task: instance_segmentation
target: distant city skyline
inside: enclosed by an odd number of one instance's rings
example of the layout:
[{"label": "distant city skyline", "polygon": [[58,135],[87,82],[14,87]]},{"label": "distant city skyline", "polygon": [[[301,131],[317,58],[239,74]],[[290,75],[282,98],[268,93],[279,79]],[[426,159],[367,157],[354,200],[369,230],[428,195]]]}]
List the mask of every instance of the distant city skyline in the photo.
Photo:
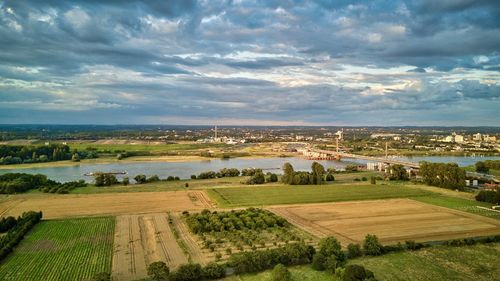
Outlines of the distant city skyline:
[{"label": "distant city skyline", "polygon": [[10,1],[0,0],[0,124],[133,124],[323,126],[500,126],[500,2],[483,0],[431,1],[178,1]]}]

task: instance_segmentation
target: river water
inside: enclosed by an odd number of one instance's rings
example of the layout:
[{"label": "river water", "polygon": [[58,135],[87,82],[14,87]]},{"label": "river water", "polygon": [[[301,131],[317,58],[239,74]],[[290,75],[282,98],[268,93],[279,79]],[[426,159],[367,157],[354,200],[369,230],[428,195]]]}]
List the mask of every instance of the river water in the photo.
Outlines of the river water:
[{"label": "river water", "polygon": [[[295,170],[310,170],[310,166],[313,161],[297,157],[286,158],[276,157],[269,158],[251,158],[215,159],[198,161],[178,162],[131,162],[100,164],[84,164],[76,163],[72,166],[19,169],[10,169],[0,170],[0,174],[15,172],[29,173],[34,174],[45,174],[51,179],[62,182],[83,179],[87,181],[93,181],[92,177],[83,175],[92,172],[107,172],[126,171],[128,177],[132,178],[136,175],[141,174],[150,175],[157,175],[161,178],[165,178],[169,176],[177,176],[183,179],[187,179],[193,174],[197,175],[202,172],[207,171],[217,171],[223,168],[236,168],[240,170],[244,168],[260,168],[267,172],[281,173],[281,168],[285,162],[289,162],[294,166]],[[500,157],[477,157],[423,156],[421,157],[399,157],[398,160],[406,160],[418,163],[419,161],[440,162],[449,162],[456,163],[461,166],[465,166],[472,165],[478,161],[490,160],[500,160]],[[336,169],[341,169],[350,162],[328,161],[317,161],[327,168],[332,167]],[[361,160],[357,160],[356,163],[366,163],[366,161]]]}]

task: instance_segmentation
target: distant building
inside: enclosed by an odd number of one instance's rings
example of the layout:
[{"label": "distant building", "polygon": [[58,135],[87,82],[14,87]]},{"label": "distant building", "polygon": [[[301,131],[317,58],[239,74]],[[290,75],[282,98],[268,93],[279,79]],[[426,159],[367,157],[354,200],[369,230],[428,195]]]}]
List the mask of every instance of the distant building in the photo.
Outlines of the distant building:
[{"label": "distant building", "polygon": [[462,135],[456,135],[455,134],[454,141],[458,143],[463,143],[464,141],[464,136]]},{"label": "distant building", "polygon": [[338,131],[335,133],[335,134],[339,140],[343,140],[343,129]]},{"label": "distant building", "polygon": [[475,134],[473,136],[473,140],[476,141],[481,141],[482,139],[482,134],[480,133]]}]

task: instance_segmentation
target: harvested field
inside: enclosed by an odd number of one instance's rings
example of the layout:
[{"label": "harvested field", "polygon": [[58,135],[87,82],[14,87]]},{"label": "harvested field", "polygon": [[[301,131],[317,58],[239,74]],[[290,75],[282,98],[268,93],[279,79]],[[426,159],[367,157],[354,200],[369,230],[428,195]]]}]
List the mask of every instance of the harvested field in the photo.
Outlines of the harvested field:
[{"label": "harvested field", "polygon": [[349,243],[361,243],[366,234],[374,234],[378,236],[381,242],[388,244],[409,240],[424,241],[430,241],[451,239],[465,237],[500,234],[500,222],[496,220],[459,211],[431,205],[408,199],[393,199],[387,200],[349,202],[285,206],[281,207],[273,207],[269,209],[292,223],[319,237],[334,236],[345,246]]},{"label": "harvested field", "polygon": [[0,203],[0,209],[5,217],[11,215],[16,216],[30,210],[42,210],[45,219],[73,217],[113,215],[166,212],[171,211],[198,210],[214,206],[203,191],[171,191],[169,192],[148,192],[105,194],[65,195],[53,195],[23,196],[23,200],[18,200],[14,203],[10,200],[6,200]]},{"label": "harvested field", "polygon": [[112,270],[113,280],[119,281],[124,280],[133,280],[143,278],[147,275],[146,269],[149,264],[156,261],[163,261],[172,269],[180,265],[188,262],[187,258],[177,243],[168,223],[166,213],[160,213],[158,214],[132,215],[117,216],[116,221],[114,251]]}]

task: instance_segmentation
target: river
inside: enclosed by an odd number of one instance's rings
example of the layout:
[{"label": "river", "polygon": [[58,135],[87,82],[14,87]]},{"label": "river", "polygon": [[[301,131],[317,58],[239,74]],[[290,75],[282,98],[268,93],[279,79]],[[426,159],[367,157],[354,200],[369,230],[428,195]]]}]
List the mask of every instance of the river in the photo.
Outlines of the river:
[{"label": "river", "polygon": [[[37,174],[45,174],[51,179],[62,182],[83,179],[87,181],[93,181],[92,177],[83,175],[92,172],[101,172],[126,171],[128,177],[132,178],[136,175],[141,174],[150,175],[157,175],[161,178],[165,178],[169,176],[177,176],[183,179],[187,179],[193,174],[197,175],[202,172],[207,171],[217,171],[223,168],[235,168],[240,169],[252,167],[256,168],[260,168],[267,172],[281,173],[281,168],[285,162],[289,162],[294,166],[295,170],[310,170],[310,166],[313,161],[297,157],[286,158],[278,157],[273,157],[269,158],[234,158],[225,160],[221,159],[215,159],[198,161],[176,162],[119,162],[103,164],[92,164],[76,163],[72,166],[50,167],[0,170],[0,174],[10,173],[15,172]],[[491,160],[500,160],[500,157],[480,157],[423,156],[419,157],[400,157],[396,159],[406,160],[418,163],[419,161],[440,162],[452,162],[462,166],[472,165],[478,161]],[[332,167],[337,169],[341,169],[350,162],[328,161],[318,161],[327,168]],[[360,160],[356,163],[366,163],[366,161]]]}]

